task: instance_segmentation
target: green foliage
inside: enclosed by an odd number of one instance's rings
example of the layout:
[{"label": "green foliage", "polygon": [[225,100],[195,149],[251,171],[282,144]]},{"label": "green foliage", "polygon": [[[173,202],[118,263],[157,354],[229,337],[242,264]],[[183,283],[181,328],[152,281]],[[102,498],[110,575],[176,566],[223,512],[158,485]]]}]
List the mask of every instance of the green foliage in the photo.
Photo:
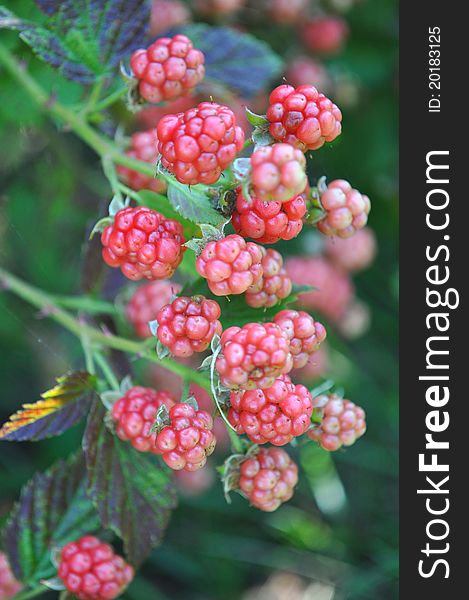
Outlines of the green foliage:
[{"label": "green foliage", "polygon": [[175,489],[167,468],[163,467],[154,456],[142,453],[133,449],[130,444],[122,442],[108,429],[105,419],[105,410],[101,402],[97,399],[90,413],[83,441],[83,448],[86,460],[88,492],[98,511],[103,526],[111,529],[123,539],[125,551],[130,562],[135,565],[140,565],[154,547],[161,543],[163,534],[168,522],[171,510],[176,506]]},{"label": "green foliage", "polygon": [[44,473],[38,473],[23,489],[19,500],[13,509],[4,529],[3,545],[16,577],[25,584],[33,584],[50,577],[54,574],[55,568],[51,560],[51,552],[82,535],[96,531],[99,527],[99,520],[92,504],[85,491],[83,458],[79,454],[66,461],[60,461]]},{"label": "green foliage", "polygon": [[65,77],[83,83],[92,83],[97,77],[109,74],[129,52],[136,48],[145,35],[149,18],[149,4],[144,0],[105,0],[101,2],[91,2],[87,0],[37,0],[37,4],[48,16],[47,20],[41,24],[17,18],[10,10],[0,6],[0,28],[14,29],[20,31],[20,37],[41,59],[55,68]]}]

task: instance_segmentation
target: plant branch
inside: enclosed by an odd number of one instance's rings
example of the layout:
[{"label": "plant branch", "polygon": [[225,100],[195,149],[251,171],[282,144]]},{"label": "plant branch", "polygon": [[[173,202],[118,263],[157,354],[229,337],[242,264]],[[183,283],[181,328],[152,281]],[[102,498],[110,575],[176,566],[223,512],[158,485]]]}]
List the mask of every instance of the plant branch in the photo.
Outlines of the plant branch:
[{"label": "plant branch", "polygon": [[169,358],[159,359],[155,351],[149,350],[146,344],[106,333],[90,325],[81,322],[68,312],[58,306],[54,302],[54,297],[22,280],[0,267],[0,280],[6,288],[38,309],[46,310],[48,315],[80,339],[84,336],[92,343],[135,355],[160,365],[164,368],[175,373],[185,379],[196,383],[208,391],[211,389],[210,382],[203,374],[192,369]]}]

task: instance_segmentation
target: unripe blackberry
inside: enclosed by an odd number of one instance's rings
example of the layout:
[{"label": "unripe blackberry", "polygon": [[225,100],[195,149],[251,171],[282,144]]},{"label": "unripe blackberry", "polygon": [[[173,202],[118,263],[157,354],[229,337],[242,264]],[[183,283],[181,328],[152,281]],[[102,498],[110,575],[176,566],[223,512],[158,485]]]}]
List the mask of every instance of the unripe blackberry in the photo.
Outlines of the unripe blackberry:
[{"label": "unripe blackberry", "polygon": [[364,410],[350,401],[343,399],[335,394],[323,394],[313,399],[313,408],[321,413],[322,417],[321,423],[312,427],[307,434],[310,439],[319,443],[323,449],[330,451],[334,451],[343,446],[350,446],[360,437],[365,433],[366,429],[365,414]]},{"label": "unripe blackberry", "polygon": [[251,238],[262,244],[272,244],[281,240],[291,240],[299,234],[303,226],[303,218],[306,213],[306,204],[303,195],[297,195],[287,202],[263,201],[253,197],[250,201],[246,200],[240,187],[237,194],[236,208],[232,215],[232,225],[238,234],[246,238]]},{"label": "unripe blackberry", "polygon": [[323,219],[316,223],[316,227],[325,235],[330,236],[337,236],[341,238],[347,238],[351,236],[358,230],[362,229],[367,224],[368,216],[371,207],[369,198],[351,187],[350,183],[344,180],[334,180],[328,185],[326,190],[321,193],[320,199],[321,205],[326,214]]},{"label": "unripe blackberry", "polygon": [[325,240],[324,249],[326,256],[338,267],[347,272],[355,272],[363,270],[370,266],[375,257],[377,249],[376,237],[371,229],[367,227],[357,231],[352,237],[348,238],[329,237]]},{"label": "unripe blackberry", "polygon": [[155,36],[164,33],[169,30],[183,24],[187,23],[190,19],[190,11],[182,1],[178,0],[152,0],[150,20],[150,35]]},{"label": "unripe blackberry", "polygon": [[293,283],[299,285],[308,285],[317,288],[312,291],[299,294],[298,302],[303,307],[320,313],[332,322],[337,322],[345,312],[354,295],[353,283],[348,275],[334,266],[328,260],[321,256],[303,257],[290,257],[285,264],[286,269]]},{"label": "unripe blackberry", "polygon": [[[207,390],[195,384],[191,384],[189,388],[189,394],[194,397],[199,408],[213,414],[214,412],[214,403],[210,395]],[[214,425],[213,430],[217,443],[216,450],[224,450],[230,446],[230,439],[225,422],[217,412],[214,417]]]},{"label": "unripe blackberry", "polygon": [[115,424],[117,436],[124,441],[129,441],[134,448],[141,452],[150,452],[154,454],[161,454],[156,445],[156,433],[150,431],[155,422],[157,413],[163,404],[169,409],[174,405],[174,399],[168,391],[158,391],[136,385],[126,392],[112,407],[111,414]]},{"label": "unripe blackberry", "polygon": [[326,142],[331,142],[341,134],[342,113],[335,104],[311,85],[304,85],[296,88],[283,84],[274,89],[270,95],[269,102],[269,107],[266,114],[267,118],[270,123],[269,130],[274,139],[291,145],[304,152],[318,149]]},{"label": "unripe blackberry", "polygon": [[170,278],[179,265],[183,257],[185,239],[182,225],[177,221],[168,219],[158,212],[145,207],[128,207],[117,211],[112,224],[105,228],[101,236],[101,241],[103,246],[102,255],[105,262],[112,267],[119,267],[126,277],[133,280],[138,280],[145,278],[151,280]]},{"label": "unripe blackberry", "polygon": [[277,509],[283,503],[291,499],[298,480],[298,467],[285,451],[280,448],[260,448],[256,456],[247,458],[240,464],[239,488],[254,507],[267,512],[271,512]]},{"label": "unripe blackberry", "polygon": [[174,356],[183,357],[191,356],[195,352],[203,352],[208,348],[215,335],[221,335],[222,326],[219,320],[221,313],[220,307],[216,301],[208,299],[201,295],[190,297],[178,296],[171,302],[162,307],[158,313],[156,319],[158,323],[157,335],[160,342],[169,349]]},{"label": "unripe blackberry", "polygon": [[288,335],[290,342],[290,350],[293,357],[293,368],[299,368],[304,367],[307,363],[311,355],[319,349],[320,345],[326,338],[326,330],[322,324],[314,320],[307,312],[292,310],[283,310],[274,317],[274,322]]},{"label": "unripe blackberry", "polygon": [[[158,141],[156,129],[149,129],[151,130],[138,132],[132,135],[130,149],[125,152],[127,156],[152,164],[156,168],[156,164],[158,156]],[[167,187],[165,182],[160,179],[146,175],[122,165],[117,165],[117,172],[124,183],[131,188],[138,191],[142,189],[148,189],[159,193],[165,191]]]},{"label": "unripe blackberry", "polygon": [[247,242],[239,235],[233,234],[217,241],[212,241],[207,244],[196,260],[196,268],[198,273],[207,280],[209,287],[213,294],[220,296],[243,293],[251,286],[257,283],[262,276],[263,271],[261,262],[263,256],[262,247],[252,242]]},{"label": "unripe blackberry", "polygon": [[298,22],[302,16],[308,0],[269,0],[268,3],[269,13],[274,21],[281,24],[293,24]]},{"label": "unripe blackberry", "polygon": [[294,385],[288,375],[283,375],[276,379],[272,386],[263,390],[233,391],[230,395],[230,407],[227,418],[239,434],[246,434],[251,441],[258,444],[270,443],[280,447],[289,443],[292,439],[305,433],[309,427],[313,408],[311,394],[304,385]]},{"label": "unripe blackberry", "polygon": [[371,321],[371,317],[370,310],[367,304],[356,299],[350,303],[344,313],[336,324],[338,330],[344,338],[353,340],[362,336],[368,331]]},{"label": "unripe blackberry", "polygon": [[167,466],[174,470],[194,471],[203,467],[208,457],[213,453],[216,443],[215,437],[212,431],[213,427],[213,420],[208,412],[196,409],[188,403],[178,403],[170,408],[169,413],[170,424],[163,427],[157,435],[156,444]]},{"label": "unripe blackberry", "polygon": [[17,581],[12,571],[7,557],[5,553],[0,552],[0,600],[8,600],[14,597],[23,587],[21,583]]},{"label": "unripe blackberry", "polygon": [[289,296],[292,290],[292,282],[283,266],[283,259],[279,252],[272,249],[264,250],[264,256],[262,260],[263,275],[259,281],[248,289],[245,296],[246,302],[249,306],[256,308],[264,307],[265,308],[274,306]]},{"label": "unripe blackberry", "polygon": [[61,549],[58,573],[67,590],[79,600],[111,600],[121,595],[134,577],[134,569],[120,556],[115,553],[110,545],[101,541],[96,537],[88,535],[67,544]]},{"label": "unripe blackberry", "polygon": [[326,55],[337,54],[342,50],[347,40],[349,33],[349,27],[344,19],[337,17],[327,16],[308,21],[301,30],[301,36],[304,43],[310,50]]},{"label": "unripe blackberry", "polygon": [[250,156],[252,192],[253,197],[262,201],[270,201],[287,202],[303,192],[308,183],[305,171],[306,161],[302,152],[288,143],[276,143],[271,146],[261,146]]},{"label": "unripe blackberry", "polygon": [[221,383],[227,388],[247,390],[259,388],[264,389],[270,387],[277,377],[290,371],[292,367],[292,358],[287,335],[274,323],[249,323],[241,327],[231,327],[225,330],[221,337],[221,353],[216,360],[216,368],[220,376]]},{"label": "unripe blackberry", "polygon": [[126,307],[125,312],[127,318],[134,328],[137,335],[143,338],[151,337],[152,333],[149,326],[149,322],[155,320],[160,309],[171,300],[172,296],[180,291],[181,287],[179,284],[169,281],[156,281],[140,285],[135,291]]},{"label": "unripe blackberry", "polygon": [[235,115],[230,108],[211,102],[202,102],[197,107],[190,109],[183,113],[165,115],[160,121],[157,130],[162,165],[172,173],[179,182],[189,185],[194,185],[198,183],[209,184],[215,183],[219,178],[222,172],[234,159],[243,146],[244,142],[244,132],[236,123]]},{"label": "unripe blackberry", "polygon": [[154,103],[171,100],[190,93],[193,89],[203,78],[205,73],[203,52],[194,48],[190,39],[183,35],[179,34],[171,38],[159,38],[146,49],[139,49],[134,52],[130,60],[131,69],[138,82],[138,90],[141,97],[149,102]]},{"label": "unripe blackberry", "polygon": [[243,7],[245,0],[195,0],[195,9],[201,14],[212,17],[221,17],[230,15]]},{"label": "unripe blackberry", "polygon": [[319,60],[306,56],[297,56],[291,60],[287,67],[286,76],[286,81],[295,88],[305,85],[307,86],[311,85],[325,93],[331,88],[331,79],[325,66]]}]

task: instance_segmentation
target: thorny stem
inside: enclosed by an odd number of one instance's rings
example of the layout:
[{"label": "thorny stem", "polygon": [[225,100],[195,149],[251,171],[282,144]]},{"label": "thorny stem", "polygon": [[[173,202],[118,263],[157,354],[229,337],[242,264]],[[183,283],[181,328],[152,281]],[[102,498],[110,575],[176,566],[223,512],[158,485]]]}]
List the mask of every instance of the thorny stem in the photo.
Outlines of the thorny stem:
[{"label": "thorny stem", "polygon": [[207,391],[211,390],[210,381],[202,374],[169,358],[159,359],[154,351],[148,349],[147,344],[127,339],[107,333],[85,323],[81,322],[72,315],[55,304],[53,296],[23,281],[0,267],[0,281],[12,292],[34,306],[43,310],[52,318],[78,337],[86,336],[90,343],[126,352],[159,364],[166,369],[175,373],[183,378],[198,384]]}]

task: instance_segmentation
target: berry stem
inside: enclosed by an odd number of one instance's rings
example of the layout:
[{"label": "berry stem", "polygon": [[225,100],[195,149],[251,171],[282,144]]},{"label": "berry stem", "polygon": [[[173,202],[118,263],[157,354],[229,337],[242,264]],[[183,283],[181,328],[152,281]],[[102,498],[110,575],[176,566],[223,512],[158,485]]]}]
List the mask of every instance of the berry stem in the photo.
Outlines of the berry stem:
[{"label": "berry stem", "polygon": [[159,359],[155,351],[149,350],[146,342],[138,342],[107,333],[87,324],[83,323],[68,312],[59,307],[54,301],[54,297],[22,280],[0,267],[0,282],[10,291],[39,309],[47,309],[47,315],[52,318],[79,338],[86,334],[90,342],[106,347],[122,351],[159,364],[164,368],[175,373],[180,376],[195,383],[210,392],[211,388],[210,381],[202,374],[169,358]]},{"label": "berry stem", "polygon": [[119,391],[120,389],[120,385],[118,380],[111,367],[103,354],[98,351],[93,352],[93,356],[100,369],[109,385],[111,386],[112,390]]},{"label": "berry stem", "polygon": [[0,44],[0,63],[11,76],[28,92],[30,96],[44,111],[68,124],[72,130],[100,156],[109,156],[115,162],[149,176],[154,176],[154,169],[152,165],[130,157],[122,153],[116,145],[109,139],[95,131],[84,119],[82,115],[70,109],[59,102],[42,88],[27,71],[22,63],[15,58],[10,51]]},{"label": "berry stem", "polygon": [[49,591],[46,587],[42,586],[36,588],[23,590],[19,592],[14,596],[12,600],[26,600],[30,598],[36,597]]}]

